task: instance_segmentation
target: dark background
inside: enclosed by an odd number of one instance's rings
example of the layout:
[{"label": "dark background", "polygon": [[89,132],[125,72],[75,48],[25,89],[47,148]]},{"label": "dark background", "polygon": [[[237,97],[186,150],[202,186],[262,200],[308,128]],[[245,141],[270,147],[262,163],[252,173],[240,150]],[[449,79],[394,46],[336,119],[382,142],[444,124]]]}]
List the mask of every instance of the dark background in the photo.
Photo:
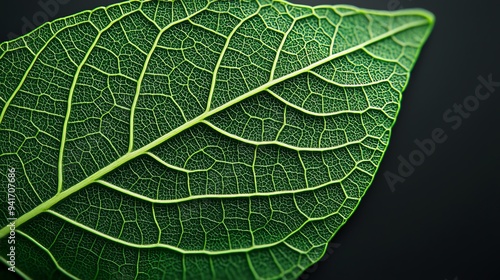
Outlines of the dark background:
[{"label": "dark background", "polygon": [[[341,4],[350,4],[365,8],[389,10],[418,7],[427,9],[436,15],[436,25],[413,71],[409,86],[405,92],[400,115],[394,128],[390,145],[375,180],[355,213],[335,237],[330,251],[322,261],[303,275],[302,279],[434,279],[439,280],[500,279],[499,265],[500,235],[498,229],[500,218],[500,183],[499,174],[500,146],[499,123],[500,87],[474,111],[455,129],[442,118],[445,112],[474,94],[479,83],[478,76],[488,77],[491,73],[493,81],[500,81],[500,26],[499,21],[500,1],[482,1],[475,4],[469,1],[395,0],[342,0]],[[436,145],[436,150],[402,183],[397,183],[392,190],[383,174],[387,172],[398,174],[399,156],[405,158],[417,148],[413,141],[431,137],[431,131],[441,127],[447,135],[447,142]],[[45,21],[43,17],[34,20],[33,16],[43,8],[35,1],[0,1],[0,41],[6,41],[10,32],[22,35],[23,17],[35,24]],[[56,18],[119,1],[75,0],[58,0],[67,3],[59,5],[59,11],[48,19]],[[312,5],[321,4],[339,4],[332,0],[292,0],[292,2]]]}]

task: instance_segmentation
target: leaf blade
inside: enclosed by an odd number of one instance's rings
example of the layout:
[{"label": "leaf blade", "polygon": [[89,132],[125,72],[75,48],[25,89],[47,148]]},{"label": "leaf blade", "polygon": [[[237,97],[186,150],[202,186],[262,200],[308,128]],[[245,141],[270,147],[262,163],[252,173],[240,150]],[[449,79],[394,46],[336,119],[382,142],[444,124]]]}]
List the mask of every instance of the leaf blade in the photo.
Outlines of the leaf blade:
[{"label": "leaf blade", "polygon": [[[135,258],[123,260],[125,265],[135,263],[136,269],[127,272],[138,275],[140,265],[157,263],[144,255],[153,253],[181,264],[173,277],[204,277],[208,270],[212,277],[240,276],[269,278],[296,277],[323,254],[327,242],[352,213],[372,180],[386,147],[399,107],[399,101],[419,51],[432,27],[433,19],[427,12],[413,11],[390,13],[361,10],[348,6],[328,6],[312,8],[279,2],[240,4],[241,10],[226,13],[240,20],[229,33],[223,46],[217,38],[228,32],[219,26],[200,29],[197,15],[212,16],[236,3],[213,2],[203,7],[203,1],[181,2],[132,1],[68,18],[67,21],[104,14],[110,23],[93,24],[95,29],[102,29],[84,55],[72,53],[63,27],[53,44],[64,47],[65,54],[47,52],[65,63],[52,68],[33,59],[27,69],[53,69],[53,77],[63,77],[58,86],[70,84],[67,100],[72,101],[75,92],[75,105],[68,101],[64,114],[56,101],[62,99],[43,92],[38,98],[52,97],[52,105],[41,108],[14,102],[16,93],[4,99],[0,123],[5,139],[36,131],[33,137],[39,143],[18,147],[2,146],[0,166],[20,161],[28,175],[24,178],[41,203],[33,202],[22,209],[18,224],[27,236],[41,236],[43,248],[72,243],[64,228],[82,240],[127,253]],[[45,124],[21,121],[22,133],[18,127],[10,128],[4,119],[17,124],[8,113],[23,116],[44,114],[58,118],[64,116],[56,169],[39,159],[30,157],[23,149],[37,149],[44,157],[52,160],[54,152],[44,151],[43,144],[55,139],[45,117]],[[160,46],[164,33],[141,34],[136,29],[149,21],[158,27],[162,25],[173,47]],[[24,37],[1,45],[3,59],[11,46],[43,33],[53,26],[47,25]],[[158,21],[152,7],[157,11],[171,7],[171,23]],[[330,30],[335,20],[340,20],[329,43],[321,44],[327,33],[317,35],[313,30]],[[294,19],[288,28],[272,20],[281,13]],[[46,167],[43,175],[22,163],[26,159]],[[178,120],[150,109],[157,106],[182,117]],[[95,271],[116,278],[116,268],[107,263],[106,269]],[[55,178],[47,176],[55,169],[58,175],[56,195],[50,193]],[[132,42],[149,41],[140,36],[156,37],[150,48]],[[208,50],[217,61],[211,58],[189,62]],[[114,65],[112,52],[117,52],[126,64],[117,59],[116,70],[105,65]],[[119,35],[127,38],[117,47],[108,42]],[[82,268],[72,268],[83,279],[92,275]],[[74,65],[77,58],[82,58],[72,77],[65,72]],[[179,228],[174,235],[165,233],[168,223]],[[178,89],[156,95],[155,90],[169,88],[174,86]],[[405,55],[394,56],[401,41]],[[181,56],[183,69],[172,67]],[[8,226],[0,230],[1,237],[9,233]],[[50,82],[42,81],[46,89],[55,88]],[[367,65],[377,67],[377,71],[364,71]],[[31,84],[23,78],[17,88]],[[233,69],[244,69],[250,75],[239,74]],[[104,200],[114,212],[100,206]],[[37,139],[39,132],[48,136],[45,140]],[[207,93],[205,109],[200,98]],[[371,24],[367,29],[360,23],[365,20]],[[26,89],[20,93],[27,97],[32,93]],[[169,75],[154,72],[170,69]],[[227,79],[235,88],[224,87]],[[177,251],[180,256],[157,248]],[[120,218],[115,211],[129,213]],[[271,39],[284,30],[282,38]],[[83,127],[90,134],[78,134]],[[47,233],[39,232],[50,223]],[[58,235],[49,233],[59,226]],[[64,177],[70,182],[66,188],[63,183]],[[65,151],[69,151],[72,157],[63,157]],[[210,78],[208,68],[215,66]],[[223,269],[228,260],[235,262]],[[334,41],[343,37],[344,44]],[[238,262],[245,268],[235,268]],[[85,166],[77,161],[84,158]],[[135,170],[147,171],[139,175]]]}]

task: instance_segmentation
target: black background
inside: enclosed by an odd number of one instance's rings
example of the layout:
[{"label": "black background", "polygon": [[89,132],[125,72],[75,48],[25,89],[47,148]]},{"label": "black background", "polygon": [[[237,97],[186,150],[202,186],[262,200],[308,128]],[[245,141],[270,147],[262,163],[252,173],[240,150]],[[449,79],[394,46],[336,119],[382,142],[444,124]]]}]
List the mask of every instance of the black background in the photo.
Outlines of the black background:
[{"label": "black background", "polygon": [[[456,103],[461,104],[468,96],[473,96],[479,83],[478,76],[486,77],[491,74],[494,81],[500,81],[500,26],[499,21],[500,3],[492,0],[473,3],[469,1],[394,0],[342,0],[341,4],[350,4],[365,8],[389,10],[418,7],[427,9],[436,15],[436,25],[415,67],[403,100],[401,111],[393,131],[390,145],[375,180],[355,213],[334,238],[335,248],[321,262],[303,275],[302,279],[435,279],[439,280],[500,279],[499,262],[500,239],[498,227],[500,221],[499,184],[500,137],[498,131],[500,120],[500,87],[461,123],[458,129],[452,130],[453,123],[444,122],[443,114]],[[435,128],[442,128],[447,136],[447,142],[437,145],[435,153],[425,158],[425,162],[392,191],[384,176],[385,172],[398,173],[399,156],[408,159],[408,155],[417,148],[413,140],[429,138]],[[0,41],[8,40],[7,34],[13,32],[20,35],[24,16],[32,23],[34,13],[42,10],[37,1],[0,1]],[[61,6],[55,17],[63,17],[80,11],[114,3],[119,1],[72,0]],[[292,2],[312,5],[321,4],[340,4],[331,0],[292,0]]]}]

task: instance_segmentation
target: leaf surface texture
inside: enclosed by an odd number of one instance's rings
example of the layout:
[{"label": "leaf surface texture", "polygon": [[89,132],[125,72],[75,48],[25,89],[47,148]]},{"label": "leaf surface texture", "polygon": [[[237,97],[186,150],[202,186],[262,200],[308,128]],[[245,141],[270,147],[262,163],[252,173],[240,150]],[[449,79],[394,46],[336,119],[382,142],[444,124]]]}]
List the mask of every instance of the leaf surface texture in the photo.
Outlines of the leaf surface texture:
[{"label": "leaf surface texture", "polygon": [[[277,1],[230,1],[131,1],[78,14],[46,24],[25,36],[0,45],[0,167],[3,172],[14,166],[17,170],[17,269],[29,278],[134,279],[294,279],[323,256],[327,244],[353,212],[372,181],[388,143],[410,72],[433,25],[433,15],[421,10],[379,12],[347,6],[319,6],[314,8]],[[7,222],[0,232],[2,253],[7,249]],[[5,222],[9,216],[5,206],[1,210]],[[2,197],[7,197],[7,188],[1,188]]]}]

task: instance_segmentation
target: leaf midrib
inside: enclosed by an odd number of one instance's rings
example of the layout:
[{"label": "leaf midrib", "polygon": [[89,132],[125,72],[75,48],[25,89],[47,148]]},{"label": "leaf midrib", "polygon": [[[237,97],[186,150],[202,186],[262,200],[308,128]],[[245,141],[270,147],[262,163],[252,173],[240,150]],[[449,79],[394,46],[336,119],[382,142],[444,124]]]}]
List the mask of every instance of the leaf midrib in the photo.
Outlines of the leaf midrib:
[{"label": "leaf midrib", "polygon": [[[232,106],[252,96],[286,80],[307,72],[323,64],[361,49],[369,45],[409,29],[431,24],[427,18],[402,25],[387,32],[343,51],[329,56],[310,65],[301,69],[270,81],[228,102],[221,106],[206,112],[182,125],[150,143],[137,150],[128,153],[91,175],[86,179],[63,191],[21,216],[16,221],[16,226],[19,226],[49,209],[56,204],[85,187],[95,182],[100,178],[124,164],[137,157],[142,155],[171,138],[199,123],[211,116]],[[5,237],[11,230],[6,226],[0,230],[0,238]]]}]

